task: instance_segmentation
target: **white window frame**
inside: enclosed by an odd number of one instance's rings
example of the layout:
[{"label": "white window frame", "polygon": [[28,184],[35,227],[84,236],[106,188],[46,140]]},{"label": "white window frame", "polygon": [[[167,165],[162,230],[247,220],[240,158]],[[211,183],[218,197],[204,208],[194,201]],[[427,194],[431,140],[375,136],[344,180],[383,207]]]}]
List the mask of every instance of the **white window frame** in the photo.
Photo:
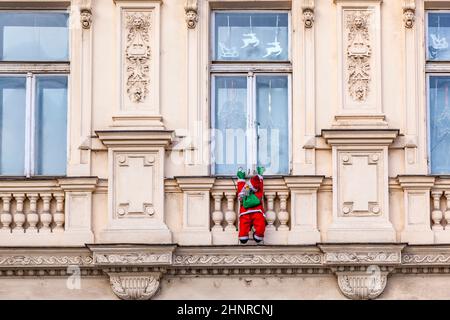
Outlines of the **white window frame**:
[{"label": "white window frame", "polygon": [[[26,77],[26,106],[25,115],[25,156],[23,177],[29,178],[43,175],[36,175],[35,143],[36,121],[35,117],[36,105],[36,77],[57,77],[59,76],[67,78],[67,95],[66,154],[69,155],[69,132],[70,88],[70,72],[71,50],[71,37],[70,26],[68,26],[68,61],[0,61],[0,77]],[[69,22],[70,22],[70,8],[66,9],[0,9],[1,13],[5,12],[18,13],[67,13]],[[0,178],[9,176],[0,173]],[[66,170],[67,168],[67,158],[66,160]]]},{"label": "white window frame", "polygon": [[431,137],[431,107],[430,84],[430,77],[446,77],[450,78],[450,73],[446,71],[443,72],[427,72],[426,77],[426,81],[427,103],[427,145],[428,143],[427,149],[428,157],[427,155],[428,163],[428,174],[433,176],[450,175],[450,167],[447,172],[443,173],[432,173],[432,153],[431,146],[432,148]]},{"label": "white window frame", "polygon": [[439,63],[444,63],[449,62],[450,64],[450,59],[448,60],[429,60],[428,42],[429,36],[428,32],[429,14],[432,13],[443,13],[450,14],[450,10],[438,10],[435,9],[431,10],[426,10],[425,19],[425,59],[428,66],[428,64]]},{"label": "white window frame", "polygon": [[[212,33],[210,37],[210,81],[211,85],[209,90],[211,105],[211,115],[210,119],[211,123],[211,128],[215,129],[216,104],[215,97],[215,77],[222,76],[232,76],[247,77],[247,130],[250,130],[253,139],[247,139],[247,172],[251,172],[255,170],[254,166],[257,162],[257,140],[256,111],[256,77],[261,76],[286,76],[288,80],[288,135],[289,139],[288,148],[288,175],[292,173],[292,65],[291,56],[292,52],[291,48],[292,44],[291,34],[291,11],[283,9],[279,10],[269,9],[271,10],[229,10],[215,9],[211,11],[211,27]],[[215,12],[228,13],[288,13],[288,33],[289,37],[288,46],[288,60],[276,61],[267,61],[225,60],[214,60],[215,56]],[[210,171],[212,175],[216,175],[215,170],[216,164],[214,161],[215,154],[211,151],[210,166]],[[211,148],[215,151],[215,138],[212,133],[211,140]],[[235,173],[231,173],[224,176],[231,176]]]}]

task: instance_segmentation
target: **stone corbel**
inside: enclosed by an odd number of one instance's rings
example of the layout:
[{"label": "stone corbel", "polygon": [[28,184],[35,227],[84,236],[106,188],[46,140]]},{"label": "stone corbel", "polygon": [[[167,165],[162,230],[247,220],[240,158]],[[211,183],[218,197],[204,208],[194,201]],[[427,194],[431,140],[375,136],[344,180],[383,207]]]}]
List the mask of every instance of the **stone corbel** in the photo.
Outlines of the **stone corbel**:
[{"label": "stone corbel", "polygon": [[108,273],[112,290],[121,300],[149,300],[157,294],[160,288],[160,281],[162,273],[158,272],[136,273]]},{"label": "stone corbel", "polygon": [[190,29],[195,29],[197,25],[198,19],[198,5],[197,0],[186,0],[185,9],[186,20],[187,26]]},{"label": "stone corbel", "polygon": [[89,250],[93,253],[93,264],[102,268],[105,273],[109,276],[112,290],[121,300],[148,300],[154,297],[158,292],[160,288],[160,281],[166,270],[166,268],[172,264],[175,245],[161,245],[153,246],[139,245],[135,246],[131,245],[88,245]]},{"label": "stone corbel", "polygon": [[405,2],[403,6],[403,18],[405,25],[405,27],[409,29],[413,28],[415,20],[415,12],[416,8],[415,4],[415,0],[405,0]]},{"label": "stone corbel", "polygon": [[305,27],[306,28],[312,28],[314,23],[314,13],[313,9],[309,8],[304,8],[303,11],[303,16]]},{"label": "stone corbel", "polygon": [[92,24],[92,12],[91,8],[87,7],[82,7],[80,10],[80,19],[81,25],[83,29],[90,29]]},{"label": "stone corbel", "polygon": [[314,24],[314,0],[304,0],[302,7],[303,17],[305,28],[312,28]]},{"label": "stone corbel", "polygon": [[392,268],[381,268],[375,265],[374,266],[362,267],[363,270],[358,272],[352,271],[348,271],[352,268],[346,268],[342,267],[337,269],[336,274],[339,288],[345,297],[354,300],[370,300],[375,299],[381,295],[386,287],[388,274],[394,269]]},{"label": "stone corbel", "polygon": [[381,295],[386,287],[388,276],[394,269],[402,263],[402,250],[406,246],[402,244],[396,245],[353,245],[345,246],[324,244],[319,246],[324,254],[323,263],[329,266],[335,274],[337,278],[339,288],[344,296],[353,300],[366,300],[375,299]]},{"label": "stone corbel", "polygon": [[77,8],[79,8],[80,20],[81,26],[82,28],[87,30],[91,28],[92,22],[92,4],[91,0],[77,0],[77,2],[75,2]]}]

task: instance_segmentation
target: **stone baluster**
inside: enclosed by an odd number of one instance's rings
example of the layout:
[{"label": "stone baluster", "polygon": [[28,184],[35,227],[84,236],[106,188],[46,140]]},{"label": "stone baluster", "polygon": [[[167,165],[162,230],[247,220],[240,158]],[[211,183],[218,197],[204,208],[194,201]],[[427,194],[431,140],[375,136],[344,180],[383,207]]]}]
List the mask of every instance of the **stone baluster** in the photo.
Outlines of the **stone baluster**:
[{"label": "stone baluster", "polygon": [[28,214],[27,215],[27,221],[29,225],[26,231],[28,233],[36,233],[37,231],[37,225],[39,221],[39,217],[37,213],[37,202],[39,197],[38,194],[27,194],[27,196],[30,202],[30,210]]},{"label": "stone baluster", "polygon": [[25,194],[21,193],[22,194],[13,194],[13,196],[16,201],[16,210],[14,214],[14,222],[15,226],[13,230],[14,233],[23,233],[25,232],[24,227],[25,221],[24,206]]},{"label": "stone baluster", "polygon": [[432,229],[435,230],[443,230],[443,226],[441,225],[441,221],[443,217],[443,213],[440,209],[440,200],[443,193],[442,191],[433,190],[432,193],[433,205],[432,218],[433,222]]},{"label": "stone baluster", "polygon": [[12,196],[9,194],[2,194],[1,196],[3,203],[3,209],[1,214],[0,215],[0,221],[1,227],[0,231],[5,232],[11,232],[10,226],[12,222],[11,207],[11,202]]},{"label": "stone baluster", "polygon": [[225,226],[225,231],[236,231],[236,224],[235,226],[237,215],[234,208],[236,206],[234,205],[235,201],[236,193],[234,192],[225,192],[225,196],[227,201],[227,209],[225,213],[225,219],[227,223],[226,228]]},{"label": "stone baluster", "polygon": [[450,190],[448,190],[444,192],[444,194],[446,201],[446,206],[445,217],[446,223],[447,223],[445,228],[446,230],[450,230]]},{"label": "stone baluster", "polygon": [[287,200],[289,196],[289,192],[278,192],[277,194],[280,200],[280,210],[278,213],[278,219],[280,223],[279,228],[278,226],[278,231],[284,231],[289,230],[289,228],[287,224],[289,220],[289,214],[287,211]]},{"label": "stone baluster", "polygon": [[266,230],[274,230],[276,229],[274,224],[276,219],[276,213],[274,210],[274,204],[276,193],[274,192],[267,192],[265,193],[265,197],[267,200],[267,209],[265,213],[267,223]]},{"label": "stone baluster", "polygon": [[214,225],[212,228],[213,231],[223,231],[223,228],[222,223],[224,219],[224,214],[221,208],[223,195],[223,192],[214,192],[213,191],[212,196],[214,200],[214,210],[212,214],[212,219],[214,223]]},{"label": "stone baluster", "polygon": [[42,225],[39,231],[41,233],[47,233],[51,232],[51,228],[50,226],[52,222],[52,216],[50,210],[50,204],[52,197],[53,196],[49,193],[44,193],[39,195],[41,196],[43,203],[43,209],[41,214],[40,215],[40,220]]},{"label": "stone baluster", "polygon": [[56,200],[56,211],[54,215],[53,214],[53,219],[55,223],[55,226],[53,230],[55,232],[63,232],[64,230],[65,215],[64,212],[64,195],[63,193],[59,193],[54,195],[54,196]]}]

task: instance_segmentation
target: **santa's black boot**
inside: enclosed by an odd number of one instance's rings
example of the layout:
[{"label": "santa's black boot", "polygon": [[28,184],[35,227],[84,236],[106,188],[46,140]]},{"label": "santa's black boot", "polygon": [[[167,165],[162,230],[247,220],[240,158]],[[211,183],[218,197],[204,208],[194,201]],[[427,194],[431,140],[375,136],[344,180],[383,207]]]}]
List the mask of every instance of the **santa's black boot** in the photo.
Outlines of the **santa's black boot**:
[{"label": "santa's black boot", "polygon": [[257,245],[262,245],[264,244],[264,240],[263,237],[256,236],[254,233],[253,238]]},{"label": "santa's black boot", "polygon": [[248,238],[244,239],[246,238],[242,239],[239,239],[240,243],[240,244],[244,245],[247,244],[247,243],[249,239]]}]

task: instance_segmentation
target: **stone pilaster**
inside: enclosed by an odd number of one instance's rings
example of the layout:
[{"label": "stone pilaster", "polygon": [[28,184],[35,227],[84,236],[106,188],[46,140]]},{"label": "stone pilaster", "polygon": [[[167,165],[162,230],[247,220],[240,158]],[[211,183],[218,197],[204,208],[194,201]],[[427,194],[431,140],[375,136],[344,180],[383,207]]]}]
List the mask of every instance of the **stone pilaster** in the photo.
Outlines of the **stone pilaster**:
[{"label": "stone pilaster", "polygon": [[165,149],[172,140],[172,131],[138,130],[107,130],[96,132],[100,139],[108,148],[109,175],[108,196],[109,204],[107,226],[100,235],[100,241],[106,242],[131,243],[172,243],[172,235],[165,222],[164,201],[164,171]]}]

